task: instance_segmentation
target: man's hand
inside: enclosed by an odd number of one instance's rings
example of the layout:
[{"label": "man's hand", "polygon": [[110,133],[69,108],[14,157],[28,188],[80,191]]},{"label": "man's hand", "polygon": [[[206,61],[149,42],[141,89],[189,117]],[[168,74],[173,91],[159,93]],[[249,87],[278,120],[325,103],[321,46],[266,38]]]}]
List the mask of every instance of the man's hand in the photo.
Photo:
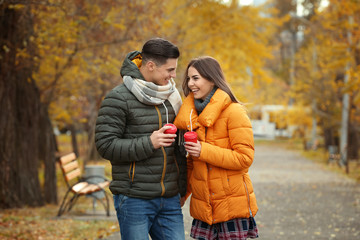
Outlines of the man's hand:
[{"label": "man's hand", "polygon": [[190,156],[199,157],[200,157],[201,149],[201,145],[200,141],[197,141],[197,143],[189,142],[185,142],[185,150],[187,151]]},{"label": "man's hand", "polygon": [[164,134],[165,130],[172,128],[169,126],[165,126],[163,127],[157,131],[155,131],[151,134],[150,138],[153,145],[155,149],[157,149],[161,147],[166,147],[171,146],[171,145],[175,140],[176,134]]}]

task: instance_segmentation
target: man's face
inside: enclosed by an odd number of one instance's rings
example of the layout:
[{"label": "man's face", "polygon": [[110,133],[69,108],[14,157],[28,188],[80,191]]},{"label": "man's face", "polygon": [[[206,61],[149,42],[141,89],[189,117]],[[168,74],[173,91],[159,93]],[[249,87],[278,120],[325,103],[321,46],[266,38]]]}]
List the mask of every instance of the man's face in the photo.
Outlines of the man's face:
[{"label": "man's face", "polygon": [[160,66],[156,66],[155,62],[153,65],[153,68],[151,74],[151,82],[152,82],[157,85],[164,86],[168,84],[171,78],[175,78],[176,77],[176,73],[177,63],[178,59],[172,58],[171,58],[167,60],[166,63]]}]

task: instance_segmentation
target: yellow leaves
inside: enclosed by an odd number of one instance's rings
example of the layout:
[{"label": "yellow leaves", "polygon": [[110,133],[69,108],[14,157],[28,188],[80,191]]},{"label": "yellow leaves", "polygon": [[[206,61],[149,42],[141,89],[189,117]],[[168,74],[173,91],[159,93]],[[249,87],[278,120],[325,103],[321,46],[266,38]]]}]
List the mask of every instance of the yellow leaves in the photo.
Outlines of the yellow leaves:
[{"label": "yellow leaves", "polygon": [[104,18],[103,23],[108,24],[109,24],[109,25],[113,23],[113,22],[110,16],[108,15]]},{"label": "yellow leaves", "polygon": [[7,53],[10,52],[10,48],[8,47],[6,46],[8,45],[4,45],[2,46],[3,50]]},{"label": "yellow leaves", "polygon": [[21,58],[22,59],[28,58],[30,57],[29,53],[28,53],[26,48],[21,48],[23,49],[17,49],[16,54],[16,64],[18,64]]},{"label": "yellow leaves", "polygon": [[100,83],[98,84],[103,85],[105,83],[99,76],[97,79],[97,83]]},{"label": "yellow leaves", "polygon": [[58,121],[60,121],[66,123],[71,123],[72,121],[71,115],[65,109],[61,108],[60,108],[54,104],[51,104],[50,109],[49,115],[53,116],[53,120]]},{"label": "yellow leaves", "polygon": [[309,113],[309,109],[303,106],[295,106],[288,111],[288,121],[290,125],[297,125],[310,127],[312,123],[312,119]]},{"label": "yellow leaves", "polygon": [[[53,93],[53,99],[57,103],[51,106],[51,112],[55,119],[69,121],[73,118],[82,121],[86,111],[90,105],[89,101],[95,101],[111,88],[120,83],[119,70],[126,53],[133,50],[140,50],[142,43],[150,37],[161,36],[166,38],[177,44],[181,52],[178,70],[178,85],[181,80],[183,70],[191,58],[203,55],[210,55],[218,59],[222,65],[227,79],[235,85],[239,96],[246,95],[252,96],[248,91],[255,91],[259,87],[272,81],[273,77],[265,69],[266,61],[274,56],[269,40],[273,35],[280,20],[264,17],[259,13],[275,11],[273,8],[265,9],[250,7],[230,7],[215,1],[170,1],[158,0],[117,2],[109,1],[69,1],[52,0],[53,6],[41,5],[31,10],[36,17],[34,29],[36,33],[32,40],[38,47],[38,54],[39,70],[33,75],[43,95]],[[71,101],[72,95],[77,101]],[[74,103],[77,107],[70,105]],[[254,99],[259,98],[254,95]]]},{"label": "yellow leaves", "polygon": [[26,7],[24,4],[10,4],[8,7],[9,9],[20,10]]},{"label": "yellow leaves", "polygon": [[[203,55],[209,55],[215,57],[221,64],[227,79],[231,83],[236,82],[236,87],[238,84],[245,85],[252,78],[255,89],[263,83],[270,82],[272,78],[268,76],[267,72],[263,70],[266,60],[272,58],[272,51],[269,45],[269,38],[274,33],[276,22],[271,19],[265,19],[260,16],[260,9],[252,7],[231,7],[211,1],[203,1],[200,8],[194,3],[188,6],[185,12],[173,11],[169,12],[175,12],[175,16],[170,16],[173,21],[167,20],[163,26],[167,26],[171,24],[181,24],[175,27],[173,26],[168,31],[175,28],[182,33],[179,40],[179,46],[182,51],[182,57],[180,65],[186,65],[191,58]],[[171,2],[173,9],[181,9],[182,3]],[[239,95],[248,94],[246,90],[238,88]]]},{"label": "yellow leaves", "polygon": [[83,123],[83,124],[88,122],[88,119],[86,118],[81,118],[77,121],[79,121],[79,123]]},{"label": "yellow leaves", "polygon": [[127,27],[123,24],[119,23],[116,23],[112,25],[115,29],[121,30],[125,30],[126,28]]}]

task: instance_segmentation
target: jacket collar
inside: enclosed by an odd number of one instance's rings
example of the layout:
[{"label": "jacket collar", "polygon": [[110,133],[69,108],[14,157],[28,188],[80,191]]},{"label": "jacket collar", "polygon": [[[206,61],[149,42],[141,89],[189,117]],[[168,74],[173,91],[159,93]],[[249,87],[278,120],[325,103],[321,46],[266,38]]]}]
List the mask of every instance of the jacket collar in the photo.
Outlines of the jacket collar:
[{"label": "jacket collar", "polygon": [[199,116],[198,115],[195,109],[194,98],[193,93],[190,93],[184,101],[183,103],[184,109],[183,115],[180,117],[187,122],[188,118],[190,122],[190,117],[191,109],[193,109],[192,115],[191,117],[193,129],[195,129],[201,125],[205,127],[210,127],[214,125],[223,110],[228,107],[232,103],[231,99],[227,93],[220,89],[217,89],[210,101]]}]

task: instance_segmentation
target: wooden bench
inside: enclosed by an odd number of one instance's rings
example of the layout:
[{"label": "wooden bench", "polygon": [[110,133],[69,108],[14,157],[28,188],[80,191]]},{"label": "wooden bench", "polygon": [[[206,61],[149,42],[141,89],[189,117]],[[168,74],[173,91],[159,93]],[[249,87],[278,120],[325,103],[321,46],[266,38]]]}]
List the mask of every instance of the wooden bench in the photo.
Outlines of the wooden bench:
[{"label": "wooden bench", "polygon": [[[68,187],[68,189],[62,201],[60,208],[59,208],[57,216],[61,216],[64,212],[69,212],[75,204],[80,196],[89,196],[101,202],[105,209],[107,216],[109,216],[109,202],[107,194],[105,188],[109,186],[110,182],[109,180],[102,176],[95,176],[83,177],[81,169],[75,153],[70,153],[59,158],[59,164],[64,176],[65,181]],[[93,194],[97,192],[102,192],[105,197],[106,202],[103,201],[103,198],[100,198],[98,194]],[[99,183],[93,183],[99,181],[97,180],[102,179]],[[95,179],[95,177],[97,181],[91,181]]]}]

